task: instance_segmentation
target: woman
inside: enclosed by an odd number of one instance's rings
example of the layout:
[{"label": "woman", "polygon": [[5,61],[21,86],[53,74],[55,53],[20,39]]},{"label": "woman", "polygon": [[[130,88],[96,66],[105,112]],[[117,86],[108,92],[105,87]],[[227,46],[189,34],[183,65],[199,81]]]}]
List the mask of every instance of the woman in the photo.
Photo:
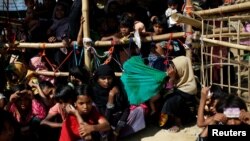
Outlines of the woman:
[{"label": "woman", "polygon": [[168,118],[173,120],[173,125],[168,129],[173,132],[178,132],[183,123],[188,121],[183,121],[189,119],[187,116],[191,116],[191,112],[189,106],[186,104],[190,102],[194,104],[195,97],[194,97],[197,92],[197,87],[196,82],[194,77],[194,73],[192,68],[191,61],[188,57],[182,56],[181,56],[174,58],[170,63],[168,69],[167,69],[169,77],[173,79],[174,81],[174,92],[171,94],[166,96],[166,99],[161,112],[160,125],[160,126],[164,126],[166,123]]},{"label": "woman", "polygon": [[94,74],[93,99],[94,102],[100,112],[105,115],[114,130],[113,134],[117,136],[121,133],[123,134],[119,136],[125,136],[136,132],[144,128],[145,128],[144,113],[144,111],[142,107],[130,107],[127,97],[121,90],[123,90],[119,87],[119,83],[117,83],[114,72],[108,65],[100,65]]}]

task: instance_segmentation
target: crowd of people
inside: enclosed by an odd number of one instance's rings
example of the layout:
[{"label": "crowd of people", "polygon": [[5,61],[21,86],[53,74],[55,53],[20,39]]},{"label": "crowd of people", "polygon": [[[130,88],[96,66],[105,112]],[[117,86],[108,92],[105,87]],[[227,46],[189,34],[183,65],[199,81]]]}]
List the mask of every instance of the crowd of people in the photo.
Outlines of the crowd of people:
[{"label": "crowd of people", "polygon": [[[203,129],[196,140],[206,140],[208,135],[208,126],[218,124],[233,125],[250,124],[250,114],[244,101],[235,94],[228,94],[218,86],[204,87],[198,92],[198,85],[192,65],[193,59],[185,56],[185,38],[157,42],[153,40],[153,36],[168,33],[181,32],[185,30],[183,25],[175,22],[170,18],[173,13],[182,13],[182,7],[183,1],[175,0],[157,1],[150,1],[146,4],[139,1],[107,0],[109,1],[96,0],[90,1],[90,18],[91,40],[112,41],[115,47],[113,57],[108,63],[101,63],[103,59],[93,58],[93,69],[85,68],[83,58],[83,50],[81,45],[74,43],[78,38],[78,32],[84,19],[81,15],[82,0],[60,0],[56,1],[50,0],[44,0],[43,5],[39,5],[33,0],[24,0],[27,8],[23,25],[18,27],[16,31],[9,31],[7,36],[2,36],[1,42],[12,42],[16,40],[23,42],[45,42],[52,43],[65,41],[67,46],[59,49],[45,49],[45,47],[40,50],[24,49],[20,50],[16,49],[1,52],[0,93],[0,141],[41,141],[45,140],[52,141],[71,141],[104,140],[115,141],[136,133],[146,128],[148,124],[153,124],[162,128],[167,129],[171,132],[179,132],[184,126],[197,121],[197,125]],[[52,71],[56,72],[65,71],[69,72],[69,77],[62,76],[58,77],[32,73],[37,70],[42,71]],[[151,36],[152,40],[150,43],[142,43],[140,47],[132,39],[137,33],[142,37]],[[222,1],[207,1],[199,5],[204,9],[221,5]],[[236,117],[229,114],[226,109],[234,109]],[[121,77],[115,75],[116,70],[122,72]],[[129,44],[118,44],[124,41],[129,41]],[[73,43],[73,49],[68,47]],[[160,7],[153,7],[159,3]],[[196,101],[198,96],[201,101]]]}]

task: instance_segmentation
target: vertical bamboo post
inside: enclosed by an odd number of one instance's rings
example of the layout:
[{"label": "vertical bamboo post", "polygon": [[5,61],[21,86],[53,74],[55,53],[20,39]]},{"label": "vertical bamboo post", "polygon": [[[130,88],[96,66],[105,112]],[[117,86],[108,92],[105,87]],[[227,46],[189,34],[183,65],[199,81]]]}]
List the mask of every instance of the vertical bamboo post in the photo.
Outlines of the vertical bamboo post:
[{"label": "vertical bamboo post", "polygon": [[[192,41],[192,26],[190,25],[185,25],[186,39],[185,43],[190,47],[191,47]],[[193,0],[186,0],[185,7],[185,14],[186,16],[191,18],[191,14],[193,10],[192,1]],[[191,60],[192,58],[192,49],[190,48],[188,49],[186,49],[186,56],[190,58]]]},{"label": "vertical bamboo post", "polygon": [[[240,86],[241,88],[241,68],[240,63],[238,66],[238,90],[237,93],[239,97],[241,93]],[[240,42],[240,25],[241,21],[239,20],[238,19],[237,32],[237,44],[241,43]],[[241,50],[237,49],[238,59],[239,62],[241,61],[240,51]]]},{"label": "vertical bamboo post", "polygon": [[[83,24],[83,37],[86,38],[90,38],[89,22],[89,0],[82,0],[82,15],[85,21]],[[84,60],[86,68],[91,69],[90,66],[91,68],[90,63],[90,56],[88,51],[86,47],[84,47]]]}]

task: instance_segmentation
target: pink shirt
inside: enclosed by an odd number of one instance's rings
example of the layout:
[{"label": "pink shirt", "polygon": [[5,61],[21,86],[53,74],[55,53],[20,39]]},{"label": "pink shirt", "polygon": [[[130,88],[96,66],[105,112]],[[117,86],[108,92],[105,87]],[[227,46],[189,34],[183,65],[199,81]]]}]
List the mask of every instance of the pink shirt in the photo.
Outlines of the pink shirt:
[{"label": "pink shirt", "polygon": [[66,119],[64,110],[63,110],[61,105],[59,104],[61,103],[57,103],[52,107],[51,107],[48,113],[48,114],[55,115],[60,114],[63,121],[64,120]]}]

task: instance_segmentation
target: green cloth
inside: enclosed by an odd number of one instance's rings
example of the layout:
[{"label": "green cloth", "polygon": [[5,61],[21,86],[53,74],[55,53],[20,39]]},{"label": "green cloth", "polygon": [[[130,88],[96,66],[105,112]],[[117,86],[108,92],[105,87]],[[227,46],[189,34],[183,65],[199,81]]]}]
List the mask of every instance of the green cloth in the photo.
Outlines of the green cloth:
[{"label": "green cloth", "polygon": [[141,57],[139,56],[135,56],[133,57],[132,57],[124,63],[123,67],[124,71],[121,77],[121,80],[124,86],[124,88],[128,96],[128,97],[130,104],[134,104],[137,105],[142,103],[148,100],[153,96],[159,93],[159,92],[162,88],[164,80],[167,75],[166,72],[163,72],[145,65]]}]

